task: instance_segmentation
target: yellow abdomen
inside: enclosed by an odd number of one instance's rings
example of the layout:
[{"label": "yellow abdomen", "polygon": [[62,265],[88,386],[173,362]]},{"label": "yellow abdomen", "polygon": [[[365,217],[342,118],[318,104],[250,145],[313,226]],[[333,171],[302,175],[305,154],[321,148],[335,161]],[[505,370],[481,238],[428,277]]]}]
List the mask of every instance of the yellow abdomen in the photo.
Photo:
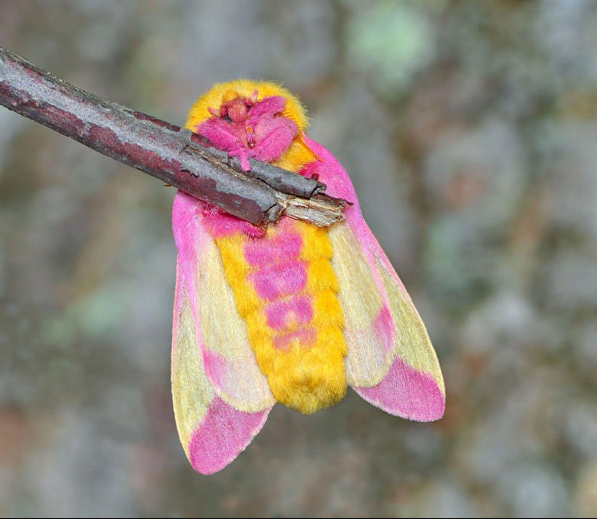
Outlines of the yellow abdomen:
[{"label": "yellow abdomen", "polygon": [[338,283],[331,265],[333,251],[326,230],[307,223],[284,218],[276,226],[270,226],[263,237],[254,238],[240,232],[215,239],[222,256],[228,282],[234,291],[237,308],[247,327],[249,340],[261,370],[267,376],[271,390],[277,401],[304,414],[312,413],[336,403],[346,394],[346,380],[344,358],[346,354],[346,345],[342,331],[344,324],[343,312],[338,299]]}]

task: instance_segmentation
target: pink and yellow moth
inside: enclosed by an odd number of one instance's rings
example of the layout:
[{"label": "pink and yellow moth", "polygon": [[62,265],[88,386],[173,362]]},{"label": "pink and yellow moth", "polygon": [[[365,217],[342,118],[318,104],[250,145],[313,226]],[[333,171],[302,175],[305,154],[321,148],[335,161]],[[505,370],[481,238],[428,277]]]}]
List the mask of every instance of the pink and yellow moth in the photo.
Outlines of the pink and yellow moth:
[{"label": "pink and yellow moth", "polygon": [[346,221],[324,228],[285,217],[267,229],[257,228],[181,192],[176,195],[173,211],[173,228],[178,254],[172,349],[172,392],[177,425],[183,447],[194,469],[204,474],[216,473],[236,458],[249,444],[263,426],[273,405],[278,402],[307,415],[341,401],[350,385],[365,400],[391,414],[422,422],[441,419],[445,406],[445,388],[439,364],[424,325],[404,287],[363,218],[349,175],[328,150],[306,136],[307,117],[297,98],[277,84],[240,80],[215,86],[194,104],[185,127],[211,140],[216,147],[238,157],[244,170],[250,170],[249,157],[268,162],[308,177],[315,175],[327,186],[327,194],[353,203],[345,210]]}]

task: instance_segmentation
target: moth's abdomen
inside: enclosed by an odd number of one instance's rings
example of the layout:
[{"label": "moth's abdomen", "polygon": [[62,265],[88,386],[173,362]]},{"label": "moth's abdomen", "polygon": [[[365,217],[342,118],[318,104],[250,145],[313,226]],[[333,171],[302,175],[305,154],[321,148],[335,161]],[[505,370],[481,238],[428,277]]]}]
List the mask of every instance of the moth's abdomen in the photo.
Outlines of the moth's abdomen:
[{"label": "moth's abdomen", "polygon": [[260,368],[267,377],[272,393],[278,401],[305,414],[312,413],[335,403],[342,399],[346,391],[345,363],[346,345],[342,331],[344,323],[342,310],[338,298],[338,282],[331,265],[332,249],[326,230],[289,219],[284,219],[278,225],[269,228],[264,237],[252,237],[239,233],[218,238],[217,243],[221,253],[228,282],[232,286],[239,313],[246,323],[250,343],[255,353]]}]

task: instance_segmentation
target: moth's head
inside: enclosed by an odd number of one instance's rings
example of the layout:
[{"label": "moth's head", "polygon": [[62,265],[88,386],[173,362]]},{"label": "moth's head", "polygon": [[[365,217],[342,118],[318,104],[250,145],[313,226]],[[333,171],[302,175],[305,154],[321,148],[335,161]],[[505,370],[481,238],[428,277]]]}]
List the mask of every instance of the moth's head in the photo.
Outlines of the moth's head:
[{"label": "moth's head", "polygon": [[300,137],[309,123],[304,110],[297,98],[284,88],[273,83],[238,80],[233,82],[218,84],[198,99],[188,114],[186,128],[200,134],[209,139],[219,148],[239,157],[248,170],[248,157],[270,162],[278,161]]}]

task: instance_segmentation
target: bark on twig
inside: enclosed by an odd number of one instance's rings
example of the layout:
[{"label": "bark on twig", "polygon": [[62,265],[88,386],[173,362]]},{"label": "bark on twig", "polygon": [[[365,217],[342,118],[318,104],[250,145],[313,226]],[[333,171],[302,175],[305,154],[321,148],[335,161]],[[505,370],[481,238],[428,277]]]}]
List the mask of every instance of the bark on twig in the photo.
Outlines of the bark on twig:
[{"label": "bark on twig", "polygon": [[217,206],[233,215],[257,225],[265,225],[278,220],[282,214],[309,221],[320,226],[327,226],[344,219],[343,212],[346,202],[323,195],[325,185],[263,162],[251,161],[252,171],[248,173],[242,171],[237,160],[211,147],[209,141],[169,123],[96,96],[56,78],[0,46],[0,105],[31,119],[80,142],[99,152],[136,168],[201,200]]}]

